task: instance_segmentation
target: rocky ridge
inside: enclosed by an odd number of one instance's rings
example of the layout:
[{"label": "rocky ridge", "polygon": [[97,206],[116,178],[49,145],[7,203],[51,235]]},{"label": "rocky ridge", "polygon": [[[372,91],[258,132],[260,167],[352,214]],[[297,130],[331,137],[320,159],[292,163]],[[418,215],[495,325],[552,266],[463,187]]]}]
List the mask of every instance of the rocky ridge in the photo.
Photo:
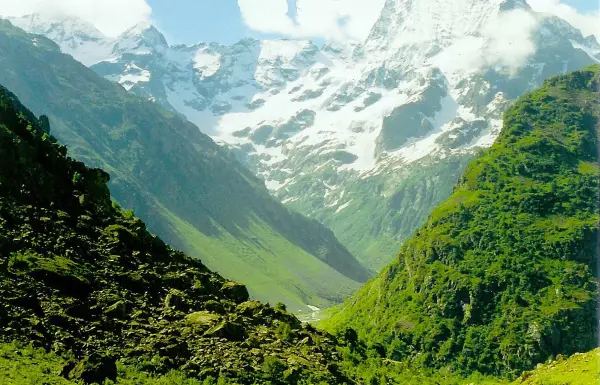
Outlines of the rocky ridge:
[{"label": "rocky ridge", "polygon": [[599,96],[600,66],[595,65],[580,71],[551,78],[539,89],[520,98],[506,113],[502,132],[494,145],[469,164],[450,197],[431,212],[426,223],[405,243],[394,261],[354,296],[334,310],[334,315],[323,324],[332,330],[342,330],[353,326],[365,340],[386,345],[388,357],[422,367],[449,368],[459,373],[481,373],[510,378],[556,356],[589,351],[598,345],[597,302],[598,298],[599,188]]}]

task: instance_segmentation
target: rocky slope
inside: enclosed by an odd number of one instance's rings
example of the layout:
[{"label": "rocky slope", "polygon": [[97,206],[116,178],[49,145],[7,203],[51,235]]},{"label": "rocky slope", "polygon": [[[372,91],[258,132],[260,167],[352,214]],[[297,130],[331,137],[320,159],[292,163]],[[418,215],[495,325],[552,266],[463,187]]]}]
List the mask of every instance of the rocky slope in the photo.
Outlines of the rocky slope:
[{"label": "rocky slope", "polygon": [[89,164],[107,170],[112,178],[110,187],[115,199],[125,207],[130,207],[148,223],[149,229],[192,256],[199,258],[211,269],[247,284],[253,297],[272,303],[285,302],[292,311],[311,311],[306,305],[324,307],[343,300],[369,278],[368,273],[327,228],[284,207],[270,195],[263,182],[255,177],[230,154],[188,122],[149,102],[128,93],[61,52],[53,42],[40,36],[30,35],[4,21],[0,25],[0,82],[17,94],[37,115],[47,114],[59,140],[68,146],[73,156]]},{"label": "rocky slope", "polygon": [[99,169],[92,169],[66,156],[66,148],[59,145],[49,133],[48,119],[44,116],[38,119],[21,105],[14,95],[0,87],[0,151],[3,166],[0,171],[0,293],[3,299],[0,309],[0,340],[34,344],[59,353],[72,355],[75,360],[63,368],[62,373],[65,377],[90,383],[117,378],[116,361],[145,368],[148,372],[163,373],[176,367],[194,378],[219,377],[241,384],[325,382],[331,384],[350,383],[337,370],[334,338],[301,323],[281,306],[273,308],[251,300],[245,287],[211,272],[200,262],[172,249],[147,231],[145,223],[113,205],[107,185],[110,175]]},{"label": "rocky slope", "polygon": [[[60,33],[47,27],[61,25],[38,16],[14,20],[17,25],[36,33],[45,34],[103,76],[124,86],[127,90],[179,112],[220,143],[228,145],[258,175],[266,180],[270,190],[285,204],[327,224],[350,250],[375,270],[390,261],[398,244],[422,224],[430,210],[450,195],[452,186],[478,149],[489,147],[498,135],[503,111],[517,97],[540,86],[547,77],[582,68],[597,61],[600,47],[594,37],[583,37],[580,32],[561,19],[533,12],[524,0],[460,0],[449,3],[441,0],[388,0],[366,41],[351,45],[330,44],[320,48],[308,41],[268,40],[243,40],[232,46],[202,43],[190,46],[171,46],[152,25],[138,25],[115,40],[104,39],[96,52],[103,53],[107,44],[112,48],[103,60],[90,60],[89,51],[73,49],[69,22]],[[93,39],[95,32],[85,32],[84,42]]]},{"label": "rocky slope", "polygon": [[332,330],[342,330],[351,326],[369,341],[387,346],[388,357],[428,367],[448,367],[468,373],[478,372],[511,377],[557,355],[588,351],[596,346],[598,339],[597,301],[598,297],[599,149],[599,97],[600,65],[551,79],[540,89],[523,97],[507,111],[501,135],[492,147],[468,166],[450,198],[434,210],[425,225],[405,243],[395,261],[337,310],[325,324]]}]

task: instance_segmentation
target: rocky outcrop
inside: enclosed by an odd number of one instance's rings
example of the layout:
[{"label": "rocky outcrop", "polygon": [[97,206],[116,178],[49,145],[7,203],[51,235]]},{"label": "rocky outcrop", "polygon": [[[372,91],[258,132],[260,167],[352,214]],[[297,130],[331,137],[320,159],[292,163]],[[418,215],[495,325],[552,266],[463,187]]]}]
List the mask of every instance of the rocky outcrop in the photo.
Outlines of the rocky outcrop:
[{"label": "rocky outcrop", "polygon": [[[0,87],[0,151],[3,166],[0,170],[0,316],[0,340],[28,342],[62,354],[69,353],[76,358],[62,370],[65,378],[96,384],[116,377],[115,360],[131,364],[143,363],[146,370],[161,373],[177,367],[193,378],[224,377],[241,384],[265,383],[273,378],[273,373],[264,369],[266,361],[275,360],[279,363],[276,380],[294,384],[306,381],[339,384],[352,382],[338,372],[329,369],[339,358],[334,337],[302,324],[284,309],[249,301],[248,290],[242,285],[225,279],[209,270],[199,261],[171,248],[146,230],[144,222],[112,203],[107,186],[108,174],[66,157],[66,148],[58,144],[43,124],[21,105],[12,94]],[[303,343],[306,339],[320,342],[310,346]]]}]

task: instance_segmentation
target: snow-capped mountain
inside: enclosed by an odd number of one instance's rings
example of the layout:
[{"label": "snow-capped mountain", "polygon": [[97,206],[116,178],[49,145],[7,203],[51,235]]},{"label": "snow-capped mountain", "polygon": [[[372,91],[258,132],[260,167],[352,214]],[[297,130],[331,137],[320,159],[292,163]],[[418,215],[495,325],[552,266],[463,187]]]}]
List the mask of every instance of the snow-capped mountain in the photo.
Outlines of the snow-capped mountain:
[{"label": "snow-capped mountain", "polygon": [[75,57],[84,64],[90,66],[108,58],[110,56],[114,43],[114,39],[110,39],[105,36],[95,27],[91,24],[83,20],[73,17],[65,16],[61,17],[55,16],[49,18],[41,14],[38,13],[19,18],[9,18],[12,24],[29,32],[46,36],[55,42],[61,47],[62,51]]},{"label": "snow-capped mountain", "polygon": [[[150,25],[138,25],[116,39],[101,38],[95,30],[70,20],[41,22],[39,15],[12,21],[30,32],[44,34],[57,42],[63,50],[130,91],[161,104],[187,118],[220,143],[228,145],[252,169],[283,202],[328,224],[353,252],[375,267],[387,262],[403,240],[421,224],[431,207],[446,197],[467,160],[480,149],[491,145],[501,129],[503,112],[514,99],[539,86],[547,77],[581,68],[599,61],[600,47],[594,37],[583,37],[580,31],[557,17],[535,13],[524,0],[388,0],[365,42],[352,45],[332,44],[319,47],[309,41],[245,39],[231,46],[202,43],[190,46],[170,46],[160,32]],[[104,60],[90,60],[102,55]]]}]

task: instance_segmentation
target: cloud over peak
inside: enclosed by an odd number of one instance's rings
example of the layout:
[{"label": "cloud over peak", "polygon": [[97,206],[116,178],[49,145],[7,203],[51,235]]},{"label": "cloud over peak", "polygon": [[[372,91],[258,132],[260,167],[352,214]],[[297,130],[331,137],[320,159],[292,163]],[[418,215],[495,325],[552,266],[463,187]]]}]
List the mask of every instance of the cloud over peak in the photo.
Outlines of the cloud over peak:
[{"label": "cloud over peak", "polygon": [[[537,12],[548,13],[560,17],[581,31],[584,36],[594,35],[598,38],[600,38],[600,13],[598,9],[594,12],[588,13],[584,13],[580,12],[575,8],[559,0],[528,0],[528,2],[533,9]],[[590,1],[596,1],[598,0],[588,0]]]},{"label": "cloud over peak", "polygon": [[7,17],[17,17],[35,13],[39,13],[49,16],[73,16],[84,20],[90,23],[107,36],[116,36],[135,24],[150,20],[152,11],[146,0],[29,0],[0,0],[0,15]]},{"label": "cloud over peak", "polygon": [[[245,24],[251,29],[260,33],[283,35],[292,38],[315,38],[338,41],[345,40],[360,41],[365,39],[380,13],[385,0],[265,0],[237,0]],[[290,10],[290,6],[296,8]]]},{"label": "cloud over peak", "polygon": [[[283,35],[290,38],[321,38],[327,40],[348,40],[361,41],[365,39],[378,17],[386,0],[237,0],[245,24],[252,30],[266,34]],[[526,0],[535,12],[549,13],[560,17],[582,31],[585,36],[593,34],[600,37],[600,15],[598,11],[586,14],[560,0]]]}]

